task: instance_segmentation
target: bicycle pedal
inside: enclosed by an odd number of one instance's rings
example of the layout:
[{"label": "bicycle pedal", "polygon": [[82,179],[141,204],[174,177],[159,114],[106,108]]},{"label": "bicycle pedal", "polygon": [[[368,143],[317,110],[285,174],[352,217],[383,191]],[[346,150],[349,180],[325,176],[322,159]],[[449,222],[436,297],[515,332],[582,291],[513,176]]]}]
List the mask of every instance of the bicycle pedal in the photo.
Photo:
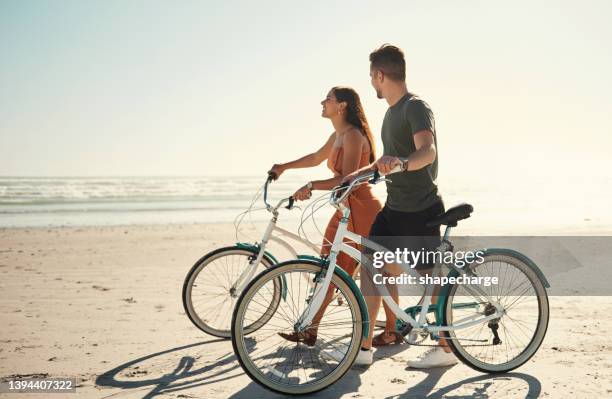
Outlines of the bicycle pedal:
[{"label": "bicycle pedal", "polygon": [[402,324],[398,330],[399,333],[404,337],[408,335],[412,331],[413,327],[411,324]]}]

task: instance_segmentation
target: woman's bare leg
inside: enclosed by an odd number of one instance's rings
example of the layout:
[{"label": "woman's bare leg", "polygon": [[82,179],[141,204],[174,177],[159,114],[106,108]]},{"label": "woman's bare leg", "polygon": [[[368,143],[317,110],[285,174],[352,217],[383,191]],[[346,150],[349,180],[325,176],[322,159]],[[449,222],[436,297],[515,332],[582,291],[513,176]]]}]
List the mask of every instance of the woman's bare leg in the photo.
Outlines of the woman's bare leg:
[{"label": "woman's bare leg", "polygon": [[336,286],[330,285],[322,303],[321,306],[313,318],[310,329],[316,332],[321,321],[327,308],[331,302],[333,298],[334,293]]}]

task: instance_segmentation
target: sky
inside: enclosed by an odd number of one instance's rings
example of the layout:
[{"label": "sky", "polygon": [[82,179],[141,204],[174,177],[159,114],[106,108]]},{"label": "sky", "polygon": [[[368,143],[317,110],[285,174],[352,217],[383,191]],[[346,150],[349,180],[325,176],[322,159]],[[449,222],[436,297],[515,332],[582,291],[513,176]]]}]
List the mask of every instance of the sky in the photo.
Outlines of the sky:
[{"label": "sky", "polygon": [[[430,104],[436,117],[441,174],[447,179],[477,176],[495,180],[501,176],[598,176],[612,170],[609,153],[612,147],[612,76],[611,25],[612,3],[605,1],[468,1],[309,2],[228,1],[1,1],[0,7],[0,176],[263,175],[273,163],[289,161],[319,148],[333,130],[329,121],[320,117],[322,99],[333,85],[352,85],[359,93],[380,149],[380,128],[387,106],[370,87],[368,53],[387,41],[401,47],[407,56],[407,86]],[[328,173],[321,166],[316,173]]]}]

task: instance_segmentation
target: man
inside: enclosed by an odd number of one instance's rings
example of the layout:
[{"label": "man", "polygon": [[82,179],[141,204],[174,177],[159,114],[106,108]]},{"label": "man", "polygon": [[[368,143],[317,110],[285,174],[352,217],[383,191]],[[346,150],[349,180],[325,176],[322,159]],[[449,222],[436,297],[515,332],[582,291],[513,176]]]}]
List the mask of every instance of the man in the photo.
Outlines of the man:
[{"label": "man", "polygon": [[[371,83],[380,99],[385,99],[389,106],[384,118],[382,128],[383,156],[370,166],[357,171],[344,180],[349,180],[369,169],[377,169],[383,174],[387,174],[404,160],[405,171],[391,175],[391,182],[387,182],[387,199],[383,210],[377,215],[370,232],[370,237],[396,237],[400,236],[435,237],[439,240],[440,228],[427,227],[425,223],[444,212],[444,206],[436,184],[438,162],[435,126],[433,114],[428,105],[418,97],[408,91],[406,84],[405,61],[403,51],[394,45],[385,44],[370,54],[370,69]],[[385,306],[387,321],[384,333],[374,338],[370,335],[364,342],[357,360],[358,364],[370,364],[372,360],[372,341],[376,347],[400,342],[398,335],[395,331],[396,316]],[[410,367],[423,368],[450,366],[458,362],[444,341],[440,340],[439,346],[429,351],[419,360],[410,362]],[[380,296],[369,296],[368,301],[370,319],[375,321],[381,302]],[[398,275],[400,270],[398,265],[385,265],[384,272],[390,275]],[[397,292],[392,292],[392,296],[397,300]]]}]

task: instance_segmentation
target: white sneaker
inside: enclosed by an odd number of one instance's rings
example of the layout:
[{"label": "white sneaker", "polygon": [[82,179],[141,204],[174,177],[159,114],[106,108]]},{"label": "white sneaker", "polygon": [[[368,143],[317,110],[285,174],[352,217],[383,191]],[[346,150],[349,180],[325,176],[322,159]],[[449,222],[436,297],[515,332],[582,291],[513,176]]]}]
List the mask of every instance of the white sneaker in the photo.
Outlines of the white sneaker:
[{"label": "white sneaker", "polygon": [[354,361],[353,365],[365,365],[370,366],[373,362],[373,353],[374,353],[373,349],[366,350],[360,349],[357,356]]},{"label": "white sneaker", "polygon": [[[366,365],[371,365],[373,362],[373,349],[368,350],[364,350],[360,349],[357,356],[354,361],[353,366]],[[346,354],[347,353],[336,350],[321,350],[321,356],[339,362],[343,359]]]},{"label": "white sneaker", "polygon": [[443,367],[455,365],[458,361],[454,354],[445,352],[443,348],[437,347],[429,350],[422,355],[420,357],[418,360],[408,362],[408,366],[414,368],[422,368],[420,369],[428,368]]}]

